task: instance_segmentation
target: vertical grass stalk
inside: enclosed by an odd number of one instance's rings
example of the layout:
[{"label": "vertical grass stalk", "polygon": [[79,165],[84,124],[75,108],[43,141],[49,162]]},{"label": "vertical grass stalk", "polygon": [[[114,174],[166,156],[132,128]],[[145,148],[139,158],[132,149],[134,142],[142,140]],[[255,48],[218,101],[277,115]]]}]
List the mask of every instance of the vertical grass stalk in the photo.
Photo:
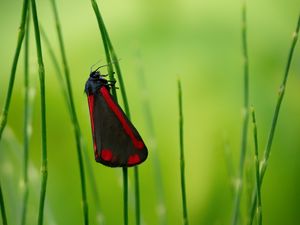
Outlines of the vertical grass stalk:
[{"label": "vertical grass stalk", "polygon": [[[102,217],[102,212],[100,206],[100,200],[97,186],[92,168],[88,158],[86,149],[87,149],[85,142],[83,138],[80,126],[79,127],[79,131],[81,139],[82,151],[83,155],[85,159],[86,168],[89,178],[93,195],[93,198],[95,206],[97,213],[97,221],[99,225],[103,224]],[[46,47],[49,53],[51,60],[56,71],[57,80],[59,81],[60,87],[62,93],[69,111],[71,117],[71,111],[68,94],[63,74],[60,68],[59,63],[56,57],[50,42],[44,30],[45,29],[41,29],[41,34]]]},{"label": "vertical grass stalk", "polygon": [[247,27],[246,0],[244,0],[242,7],[242,46],[244,65],[244,99],[243,114],[242,137],[240,153],[240,159],[239,164],[238,177],[236,183],[236,189],[235,191],[234,202],[232,220],[232,225],[237,225],[239,217],[240,209],[240,205],[242,193],[244,172],[244,167],[246,154],[247,142],[248,131],[249,111],[249,73],[248,60],[247,37]]},{"label": "vertical grass stalk", "polygon": [[[124,110],[128,118],[131,119],[128,101],[126,93],[125,86],[122,75],[121,69],[120,67],[118,58],[112,44],[102,18],[101,17],[102,27],[103,27],[105,32],[106,38],[110,52],[114,65],[120,86],[121,94],[124,106]],[[134,172],[135,200],[135,205],[136,225],[140,225],[141,223],[140,201],[139,182],[139,177],[138,166],[134,166]],[[125,199],[129,198],[125,196],[126,195],[128,195],[128,192],[124,192],[124,207],[125,211],[124,210],[124,215],[128,214],[128,203],[126,203]],[[124,170],[128,168],[123,168],[123,172],[126,171]]]},{"label": "vertical grass stalk", "polygon": [[3,195],[2,191],[1,182],[0,184],[0,208],[1,212],[2,220],[3,225],[7,225],[8,224],[7,221],[5,206]]},{"label": "vertical grass stalk", "polygon": [[184,225],[188,225],[188,213],[186,199],[185,177],[185,169],[184,150],[184,135],[183,124],[184,120],[183,119],[182,100],[182,91],[180,79],[178,79],[178,92],[179,112],[179,131],[180,151],[180,164],[181,184],[182,199],[183,211],[183,223]]},{"label": "vertical grass stalk", "polygon": [[260,183],[259,168],[259,164],[258,147],[257,128],[256,122],[255,111],[253,107],[252,108],[251,110],[252,114],[253,132],[254,141],[255,157],[255,171],[256,181],[257,195],[257,223],[258,225],[262,225],[262,209],[261,196]]},{"label": "vertical grass stalk", "polygon": [[87,225],[89,224],[88,215],[88,204],[87,199],[86,186],[84,168],[82,152],[81,145],[81,134],[79,125],[76,112],[73,96],[70,78],[69,66],[68,66],[62,34],[59,18],[55,0],[51,1],[55,19],[56,27],[59,43],[61,55],[63,63],[64,74],[65,76],[66,84],[70,107],[69,106],[70,111],[69,111],[74,129],[75,134],[76,146],[77,151],[81,182],[82,200],[82,206],[84,218],[84,224]]},{"label": "vertical grass stalk", "polygon": [[[263,159],[261,160],[260,171],[260,188],[262,185],[263,179],[267,168],[268,162],[270,155],[274,136],[280,111],[281,105],[284,95],[288,78],[293,55],[297,42],[299,33],[300,23],[300,14],[299,14],[297,23],[295,31],[293,35],[292,40],[291,46],[289,51],[288,56],[286,67],[284,73],[282,82],[279,89],[278,96],[274,112],[271,126],[268,137],[267,143],[264,152]],[[255,209],[257,198],[257,194],[258,190],[256,188],[253,192],[251,204],[249,212],[249,216],[247,224],[251,225],[253,221],[255,213]]]},{"label": "vertical grass stalk", "polygon": [[[95,0],[91,0],[91,3],[95,14],[100,32],[104,48],[105,52],[106,60],[108,65],[108,69],[109,79],[113,81],[115,81],[113,70],[113,68],[111,56],[109,49],[108,42],[106,37],[106,33],[103,20],[101,15],[96,1]],[[115,100],[117,101],[117,96],[115,88],[112,88],[112,94]]]},{"label": "vertical grass stalk", "polygon": [[25,34],[26,19],[28,10],[28,4],[29,0],[24,0],[23,3],[22,13],[21,20],[19,28],[17,43],[16,49],[15,52],[11,71],[10,76],[9,84],[5,101],[3,110],[2,111],[0,118],[0,142],[1,140],[3,131],[6,125],[9,109],[12,94],[14,85],[16,71],[19,57],[23,41]]},{"label": "vertical grass stalk", "polygon": [[[4,105],[4,107],[2,110],[0,117],[0,140],[1,142],[3,132],[7,122],[8,115],[10,103],[14,85],[16,71],[19,57],[23,41],[25,34],[26,19],[28,10],[29,0],[24,0],[23,2],[21,20],[18,33],[17,44],[13,60],[13,62],[10,75],[9,83],[6,97]],[[0,182],[0,188],[1,211],[2,219],[4,224],[7,224],[4,201],[3,199],[1,185],[1,180]]]},{"label": "vertical grass stalk", "polygon": [[45,75],[43,59],[41,43],[40,36],[39,25],[37,12],[35,0],[31,0],[32,14],[34,27],[36,44],[37,54],[39,69],[40,88],[41,102],[41,122],[42,144],[42,154],[41,177],[41,182],[40,197],[38,217],[38,225],[43,225],[44,207],[46,194],[47,180],[48,175],[47,156],[47,149],[46,126],[46,110],[45,87]]},{"label": "vertical grass stalk", "polygon": [[[26,219],[27,207],[29,191],[28,176],[28,166],[29,150],[30,128],[30,110],[31,112],[29,101],[29,35],[30,13],[28,13],[26,25],[24,49],[24,104],[24,151],[23,155],[24,159],[23,164],[23,183],[24,187],[23,192],[23,198],[21,216],[21,225],[25,225],[26,223]],[[28,12],[30,12],[30,8],[29,6]]]},{"label": "vertical grass stalk", "polygon": [[[109,69],[110,79],[114,81],[112,62],[113,62],[117,74],[124,106],[124,110],[128,118],[130,119],[130,114],[128,102],[120,67],[116,53],[111,42],[107,31],[102,17],[99,10],[98,6],[95,0],[91,0],[92,5],[96,16],[103,43],[107,61],[109,65]],[[124,224],[127,225],[128,223],[128,173],[127,168],[123,167],[123,174],[124,196]],[[135,191],[136,216],[136,221],[137,225],[141,224],[140,223],[140,203],[139,188],[138,171],[138,167],[134,167]],[[112,94],[115,98],[117,102],[117,97],[115,89],[116,88],[112,88]]]}]

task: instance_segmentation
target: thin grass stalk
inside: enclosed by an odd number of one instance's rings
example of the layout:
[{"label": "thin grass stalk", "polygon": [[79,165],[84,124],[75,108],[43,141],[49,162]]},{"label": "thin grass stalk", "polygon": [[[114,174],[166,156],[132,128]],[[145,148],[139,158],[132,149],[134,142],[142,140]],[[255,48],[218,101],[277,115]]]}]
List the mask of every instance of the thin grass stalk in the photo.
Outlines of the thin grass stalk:
[{"label": "thin grass stalk", "polygon": [[123,167],[122,169],[123,175],[123,189],[124,187],[123,193],[124,191],[123,198],[123,205],[124,213],[123,211],[124,215],[123,214],[124,218],[124,225],[128,225],[128,171],[127,167]]},{"label": "thin grass stalk", "polygon": [[19,29],[16,48],[12,66],[10,76],[9,84],[5,101],[3,110],[2,111],[0,118],[0,142],[1,140],[3,131],[6,125],[9,109],[12,94],[14,85],[16,71],[19,57],[23,41],[25,35],[26,17],[27,17],[28,5],[29,0],[24,0],[23,3],[22,14]]},{"label": "thin grass stalk", "polygon": [[140,225],[141,224],[141,220],[140,205],[140,198],[139,181],[139,176],[138,167],[136,166],[135,165],[134,169],[135,191],[135,213],[136,225]]},{"label": "thin grass stalk", "polygon": [[[30,13],[28,13],[26,24],[24,50],[24,132],[24,153],[23,158],[24,156],[23,167],[23,183],[24,187],[23,194],[23,198],[21,216],[21,225],[25,225],[26,221],[26,217],[28,200],[29,191],[28,176],[28,166],[29,150],[30,128],[30,112],[31,110],[29,102],[29,35]],[[30,12],[30,7],[28,8],[29,12]]]},{"label": "thin grass stalk", "polygon": [[2,191],[1,182],[0,185],[0,208],[1,212],[2,220],[3,225],[7,225],[8,224],[7,222],[7,218],[6,213],[4,200]]},{"label": "thin grass stalk", "polygon": [[[98,25],[102,40],[105,52],[106,59],[108,66],[108,70],[109,78],[111,81],[115,81],[113,70],[113,68],[111,56],[109,49],[108,43],[107,41],[105,29],[101,14],[99,10],[97,2],[95,0],[91,0],[91,2],[97,21]],[[113,88],[111,89],[112,95],[114,98],[116,102],[117,100],[117,96],[115,88]]]},{"label": "thin grass stalk", "polygon": [[189,224],[188,219],[188,213],[186,200],[186,196],[185,177],[185,168],[184,149],[184,133],[183,124],[184,122],[182,104],[182,91],[181,82],[179,78],[178,81],[178,92],[179,112],[179,131],[180,151],[180,164],[181,184],[182,199],[183,213],[183,223],[184,225],[188,225]]},{"label": "thin grass stalk", "polygon": [[[110,39],[104,23],[103,20],[102,21],[106,36],[110,51],[116,72],[120,86],[121,94],[124,106],[124,110],[126,114],[130,121],[131,118],[128,101],[124,83],[122,75],[121,69],[117,55],[114,49]],[[139,180],[139,175],[138,166],[134,166],[134,171],[135,199],[135,206],[136,224],[139,225],[141,224],[141,218],[140,201]]]},{"label": "thin grass stalk", "polygon": [[253,107],[251,109],[252,120],[253,128],[254,147],[255,153],[255,169],[256,183],[256,187],[258,191],[257,194],[257,223],[258,225],[262,225],[262,211],[261,194],[260,185],[259,166],[259,161],[258,150],[258,146],[257,127],[256,122],[255,111]]},{"label": "thin grass stalk", "polygon": [[247,144],[248,131],[249,111],[249,72],[248,59],[247,36],[247,23],[246,0],[244,0],[242,7],[242,48],[244,63],[244,97],[243,116],[242,137],[240,153],[240,158],[238,174],[234,199],[233,213],[232,218],[232,225],[237,225],[239,217],[240,209],[240,205],[242,193],[243,186],[244,168],[246,154]]},{"label": "thin grass stalk", "polygon": [[31,4],[33,21],[34,26],[36,46],[39,69],[40,88],[41,102],[41,122],[42,144],[42,154],[41,177],[41,182],[40,197],[38,217],[38,225],[42,225],[43,223],[44,212],[44,208],[46,193],[47,182],[48,172],[47,157],[47,153],[46,122],[46,110],[45,87],[45,75],[43,59],[41,42],[40,37],[39,25],[37,12],[35,0],[31,0]]},{"label": "thin grass stalk", "polygon": [[[59,63],[55,54],[53,50],[53,48],[45,32],[41,26],[41,34],[44,42],[49,54],[51,60],[56,71],[56,75],[59,82],[61,91],[65,100],[67,106],[70,114],[71,112],[68,94],[65,81],[63,75],[63,73],[60,68]],[[95,207],[97,212],[97,215],[102,217],[102,212],[100,206],[100,199],[94,173],[90,164],[89,161],[86,151],[87,148],[84,142],[80,126],[79,125],[80,138],[81,136],[82,151],[85,161],[87,171],[91,185]],[[102,219],[97,219],[99,225],[103,224],[103,223]]]},{"label": "thin grass stalk", "polygon": [[[130,121],[131,118],[128,101],[124,83],[122,75],[121,68],[119,64],[119,61],[110,39],[104,23],[103,19],[101,18],[102,25],[104,28],[105,33],[111,55],[114,65],[120,86],[121,94],[124,106],[124,110],[126,114]],[[136,224],[139,225],[141,224],[141,217],[140,202],[139,181],[139,175],[138,166],[134,166],[134,172],[135,200],[135,206]],[[129,206],[125,207],[128,208],[128,207]],[[123,213],[126,214],[126,213],[127,212]]]},{"label": "thin grass stalk", "polygon": [[[142,108],[144,112],[144,116],[149,137],[149,147],[152,151],[153,165],[156,190],[157,198],[157,208],[156,210],[160,225],[167,225],[165,200],[161,169],[160,161],[158,155],[157,145],[155,141],[155,134],[154,130],[152,114],[151,114],[149,98],[147,85],[146,84],[145,75],[144,71],[141,66],[138,66],[137,75],[138,84],[141,93],[145,93],[142,96]],[[137,56],[137,60],[140,61],[140,55],[138,51]]]},{"label": "thin grass stalk", "polygon": [[[95,12],[104,46],[105,51],[108,64],[111,65],[112,61],[115,66],[116,72],[118,77],[121,93],[124,105],[124,110],[128,118],[130,119],[130,115],[129,106],[125,89],[125,87],[122,76],[121,70],[116,53],[111,42],[107,31],[102,17],[97,4],[95,0],[91,0],[94,11]],[[138,171],[138,167],[134,167],[135,192],[136,215],[136,223],[139,225],[140,223],[140,199],[139,188]],[[124,223],[128,225],[128,187],[124,187]],[[123,168],[123,177],[124,185],[128,184],[128,178],[124,177],[128,175],[127,168]],[[112,68],[108,68],[110,69],[109,74],[113,75]],[[114,87],[112,90],[112,94],[116,96]],[[113,76],[109,79],[115,80]]]},{"label": "thin grass stalk", "polygon": [[70,114],[75,133],[76,147],[77,151],[79,168],[80,172],[81,187],[82,195],[82,206],[84,218],[84,224],[87,225],[89,224],[88,213],[88,207],[86,187],[84,168],[82,152],[81,145],[81,136],[80,129],[78,121],[74,102],[72,89],[71,85],[69,68],[66,55],[65,50],[59,18],[55,0],[52,0],[51,3],[52,3],[52,7],[55,19],[56,27],[59,43],[61,55],[63,63],[64,72],[69,100],[70,108]]},{"label": "thin grass stalk", "polygon": [[[299,33],[300,23],[300,14],[299,14],[297,23],[295,31],[293,35],[292,40],[291,46],[289,51],[288,56],[287,62],[282,82],[279,89],[277,101],[274,112],[271,126],[267,142],[264,153],[263,158],[261,161],[260,170],[260,188],[261,188],[263,181],[264,176],[266,171],[272,147],[273,140],[276,128],[282,102],[284,97],[285,92],[289,74],[291,64],[294,52],[297,42]],[[257,188],[255,188],[252,195],[252,199],[250,208],[249,213],[248,221],[247,224],[250,225],[253,223],[255,212],[258,191]]]}]

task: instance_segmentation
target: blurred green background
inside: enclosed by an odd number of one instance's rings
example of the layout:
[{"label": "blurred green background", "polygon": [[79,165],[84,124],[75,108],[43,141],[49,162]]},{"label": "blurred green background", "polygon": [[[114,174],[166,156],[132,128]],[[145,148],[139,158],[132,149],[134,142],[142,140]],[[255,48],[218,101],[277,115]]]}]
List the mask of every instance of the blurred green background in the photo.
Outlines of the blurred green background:
[{"label": "blurred green background", "polygon": [[[176,77],[181,76],[183,87],[187,200],[189,212],[190,224],[209,224],[216,225],[229,224],[233,205],[232,185],[226,160],[224,147],[227,143],[231,151],[234,170],[237,170],[242,123],[241,110],[243,95],[243,76],[241,38],[241,0],[220,0],[202,1],[190,0],[162,1],[115,0],[98,2],[112,41],[119,57],[124,77],[133,122],[139,130],[149,148],[149,159],[139,167],[140,173],[141,208],[143,224],[158,224],[157,209],[157,197],[152,149],[153,143],[156,144],[161,167],[168,224],[182,224],[179,161],[178,111]],[[299,12],[299,0],[255,0],[248,3],[248,23],[250,78],[250,102],[256,107],[260,152],[265,146],[279,87],[287,60],[287,56]],[[105,57],[95,16],[89,1],[66,1],[57,1],[71,74],[76,107],[84,137],[87,142],[89,159],[96,177],[105,224],[110,225],[122,224],[122,169],[110,169],[94,162],[90,124],[86,97],[83,91],[92,64]],[[279,119],[268,169],[264,181],[262,192],[264,224],[275,225],[299,225],[300,179],[300,118],[299,90],[300,84],[300,44],[296,48],[285,97]],[[44,45],[43,51],[45,59],[48,138],[48,152],[49,171],[45,215],[45,224],[83,224],[78,164],[73,131],[68,113],[50,57]],[[7,126],[0,145],[0,174],[10,224],[17,224],[20,219],[23,127],[23,60],[23,51],[20,58]],[[34,224],[37,218],[40,158],[40,121],[39,88],[34,34],[31,28],[30,73],[31,86],[35,91],[32,134],[30,149],[30,194],[28,224]],[[0,76],[0,108],[2,109],[6,94],[21,14],[22,1],[1,1],[0,6],[1,49],[0,54],[1,69]],[[58,56],[59,51],[53,16],[49,1],[37,1],[40,23],[46,31]],[[253,165],[253,140],[250,125],[246,166],[246,182],[242,202],[244,216],[254,182]],[[143,96],[149,97],[155,133],[154,141],[147,129],[143,107]],[[132,169],[129,169],[130,177],[129,216],[130,224],[134,224],[134,203]],[[96,224],[96,215],[92,192],[88,181],[89,216],[92,224]],[[138,81],[141,70],[144,75],[147,87],[141,87]]]}]

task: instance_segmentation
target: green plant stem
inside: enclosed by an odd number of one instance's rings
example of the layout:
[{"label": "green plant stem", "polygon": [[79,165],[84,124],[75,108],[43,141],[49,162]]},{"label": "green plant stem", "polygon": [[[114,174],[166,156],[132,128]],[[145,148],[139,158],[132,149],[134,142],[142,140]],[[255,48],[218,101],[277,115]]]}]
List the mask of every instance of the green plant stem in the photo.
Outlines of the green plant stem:
[{"label": "green plant stem", "polygon": [[66,85],[69,99],[70,109],[70,114],[75,134],[76,145],[77,151],[81,182],[82,198],[82,204],[84,219],[84,224],[87,225],[89,224],[88,215],[88,204],[87,199],[86,186],[84,168],[82,152],[81,145],[81,136],[80,129],[78,121],[74,102],[72,89],[71,85],[69,67],[67,61],[63,39],[58,13],[56,5],[55,0],[51,0],[53,10],[54,14],[57,32],[60,48],[61,55],[63,63],[64,73],[66,81]]},{"label": "green plant stem", "polygon": [[[264,153],[263,158],[261,161],[260,170],[260,188],[261,188],[264,176],[267,168],[269,157],[270,157],[271,149],[276,128],[280,110],[284,95],[289,74],[289,72],[293,56],[293,55],[298,38],[300,25],[300,15],[299,13],[296,29],[293,35],[292,42],[288,55],[288,58],[283,78],[282,82],[279,89],[277,101],[274,112],[271,126],[267,142]],[[250,208],[249,212],[249,216],[247,224],[251,225],[253,221],[255,213],[255,209],[257,198],[257,191],[259,191],[255,188],[252,195],[252,199]]]},{"label": "green plant stem", "polygon": [[246,0],[244,0],[242,8],[242,46],[244,61],[244,97],[243,116],[242,139],[241,144],[239,168],[238,172],[238,176],[236,184],[236,189],[234,199],[234,203],[232,219],[232,225],[237,225],[239,217],[240,209],[240,205],[242,193],[243,183],[244,168],[246,152],[247,144],[248,129],[249,113],[249,75],[248,60],[247,37],[247,23],[246,16],[247,18],[246,9]]},{"label": "green plant stem", "polygon": [[186,199],[185,177],[185,168],[184,149],[184,140],[183,135],[184,137],[183,124],[184,120],[183,119],[182,100],[182,91],[180,79],[178,79],[178,92],[179,112],[179,130],[180,150],[180,163],[181,183],[182,196],[183,214],[183,223],[184,225],[188,225],[188,215]]},{"label": "green plant stem", "polygon": [[259,168],[259,164],[258,147],[257,128],[256,121],[255,112],[253,107],[251,111],[252,113],[253,132],[254,141],[255,157],[255,169],[256,181],[257,195],[257,219],[258,225],[262,225],[262,209],[261,196],[260,183]]},{"label": "green plant stem", "polygon": [[[25,91],[24,96],[25,94],[24,101],[24,154],[23,175],[23,182],[24,187],[23,194],[23,199],[21,215],[21,225],[25,225],[26,223],[26,219],[27,207],[29,191],[28,176],[28,166],[29,150],[30,128],[30,111],[31,111],[29,103],[29,31],[30,13],[28,13],[26,25],[25,41],[24,45],[25,49],[24,60],[24,86]],[[31,11],[28,8],[29,12]]]},{"label": "green plant stem", "polygon": [[135,188],[135,206],[136,212],[135,210],[136,221],[136,225],[140,225],[141,223],[140,206],[140,199],[139,182],[139,177],[138,168],[136,165],[134,168],[134,172]]},{"label": "green plant stem", "polygon": [[[128,118],[130,119],[130,115],[129,106],[126,93],[121,71],[117,56],[109,37],[108,33],[105,26],[103,19],[101,15],[97,4],[95,0],[91,0],[92,5],[96,16],[103,43],[107,61],[109,68],[110,80],[114,81],[112,63],[112,61],[115,66],[116,72],[117,74],[124,106],[124,110]],[[136,166],[134,169],[135,191],[136,215],[136,220],[137,224],[140,224],[140,201],[139,190],[138,169]],[[128,187],[125,187],[125,185],[128,185],[128,178],[124,176],[128,176],[127,168],[123,168],[124,194],[124,224],[128,224],[128,201],[125,201],[128,197]],[[117,97],[116,93],[115,88],[112,88],[112,94],[115,98],[117,102]]]},{"label": "green plant stem", "polygon": [[128,169],[127,167],[123,167],[122,169],[123,173],[123,189],[124,187],[123,201],[124,207],[123,205],[124,211],[124,225],[128,225]]},{"label": "green plant stem", "polygon": [[1,212],[2,220],[3,225],[7,225],[8,224],[7,221],[5,206],[4,201],[2,190],[1,183],[0,184],[0,208]]},{"label": "green plant stem", "polygon": [[[53,48],[45,32],[41,26],[41,34],[48,51],[54,67],[56,71],[56,75],[60,85],[60,88],[71,116],[71,111],[68,94],[63,74],[60,68],[59,63],[54,53]],[[80,126],[79,125],[80,138],[81,136],[82,151],[85,161],[86,167],[91,185],[95,207],[97,212],[97,215],[102,217],[102,213],[100,205],[100,199],[97,186],[92,168],[87,155],[87,148],[84,142]],[[99,225],[103,224],[103,223],[102,219],[97,219]]]},{"label": "green plant stem", "polygon": [[40,37],[39,25],[37,12],[35,0],[31,0],[32,14],[35,33],[36,46],[39,69],[40,88],[41,102],[41,122],[42,144],[42,152],[41,179],[40,202],[39,202],[38,225],[43,225],[44,207],[46,194],[47,180],[48,175],[47,156],[47,150],[46,127],[46,110],[45,87],[45,75],[43,59]]},{"label": "green plant stem", "polygon": [[5,101],[4,106],[2,113],[0,117],[0,142],[1,140],[3,131],[6,125],[10,103],[11,98],[13,90],[15,78],[16,70],[20,53],[23,41],[25,35],[26,17],[27,17],[28,5],[29,0],[24,0],[23,3],[22,13],[20,25],[18,35],[17,44],[14,57],[11,71],[10,76],[9,84]]},{"label": "green plant stem", "polygon": [[[122,75],[121,68],[119,64],[119,61],[110,39],[104,23],[102,18],[101,17],[102,26],[104,29],[110,52],[114,65],[115,65],[116,73],[117,74],[121,92],[121,94],[124,106],[124,110],[126,114],[130,121],[131,118],[128,101],[124,83]],[[141,224],[140,200],[139,183],[139,175],[138,166],[134,167],[134,171],[135,199],[135,209],[136,209],[135,213],[136,217],[136,224],[139,225]],[[128,203],[127,205],[124,209],[124,215],[128,214]],[[128,195],[128,192],[124,192],[124,195]]]},{"label": "green plant stem", "polygon": [[[104,23],[100,12],[96,1],[95,0],[91,0],[91,3],[97,20],[104,48],[106,57],[106,59],[108,66],[108,71],[109,77],[111,81],[115,81],[113,70],[113,68],[110,51],[109,50],[108,42],[106,37],[106,33]],[[117,102],[117,96],[115,88],[112,88],[112,95]]]}]

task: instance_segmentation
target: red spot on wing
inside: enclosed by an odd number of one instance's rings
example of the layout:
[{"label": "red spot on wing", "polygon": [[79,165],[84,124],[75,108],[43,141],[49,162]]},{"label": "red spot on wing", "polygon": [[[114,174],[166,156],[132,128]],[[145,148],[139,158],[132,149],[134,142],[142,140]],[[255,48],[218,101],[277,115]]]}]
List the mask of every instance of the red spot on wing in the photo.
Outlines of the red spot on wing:
[{"label": "red spot on wing", "polygon": [[105,87],[101,87],[100,90],[100,91],[109,107],[114,113],[117,117],[118,119],[121,123],[126,133],[130,138],[135,148],[140,149],[141,149],[145,146],[144,145],[143,141],[137,139],[133,133],[129,125],[123,115],[119,108],[115,103],[111,97],[111,96],[108,91]]},{"label": "red spot on wing", "polygon": [[133,154],[135,155],[131,155],[128,160],[127,164],[129,165],[133,165],[137,164],[141,161],[139,155],[137,154]]},{"label": "red spot on wing", "polygon": [[88,99],[89,109],[91,124],[93,136],[93,143],[95,144],[93,144],[95,156],[96,158],[98,157],[97,148],[94,132],[94,116],[93,118],[94,112],[94,96],[92,95],[88,95]]},{"label": "red spot on wing", "polygon": [[109,149],[102,149],[101,152],[101,158],[105,161],[111,161],[113,157],[112,151]]}]

